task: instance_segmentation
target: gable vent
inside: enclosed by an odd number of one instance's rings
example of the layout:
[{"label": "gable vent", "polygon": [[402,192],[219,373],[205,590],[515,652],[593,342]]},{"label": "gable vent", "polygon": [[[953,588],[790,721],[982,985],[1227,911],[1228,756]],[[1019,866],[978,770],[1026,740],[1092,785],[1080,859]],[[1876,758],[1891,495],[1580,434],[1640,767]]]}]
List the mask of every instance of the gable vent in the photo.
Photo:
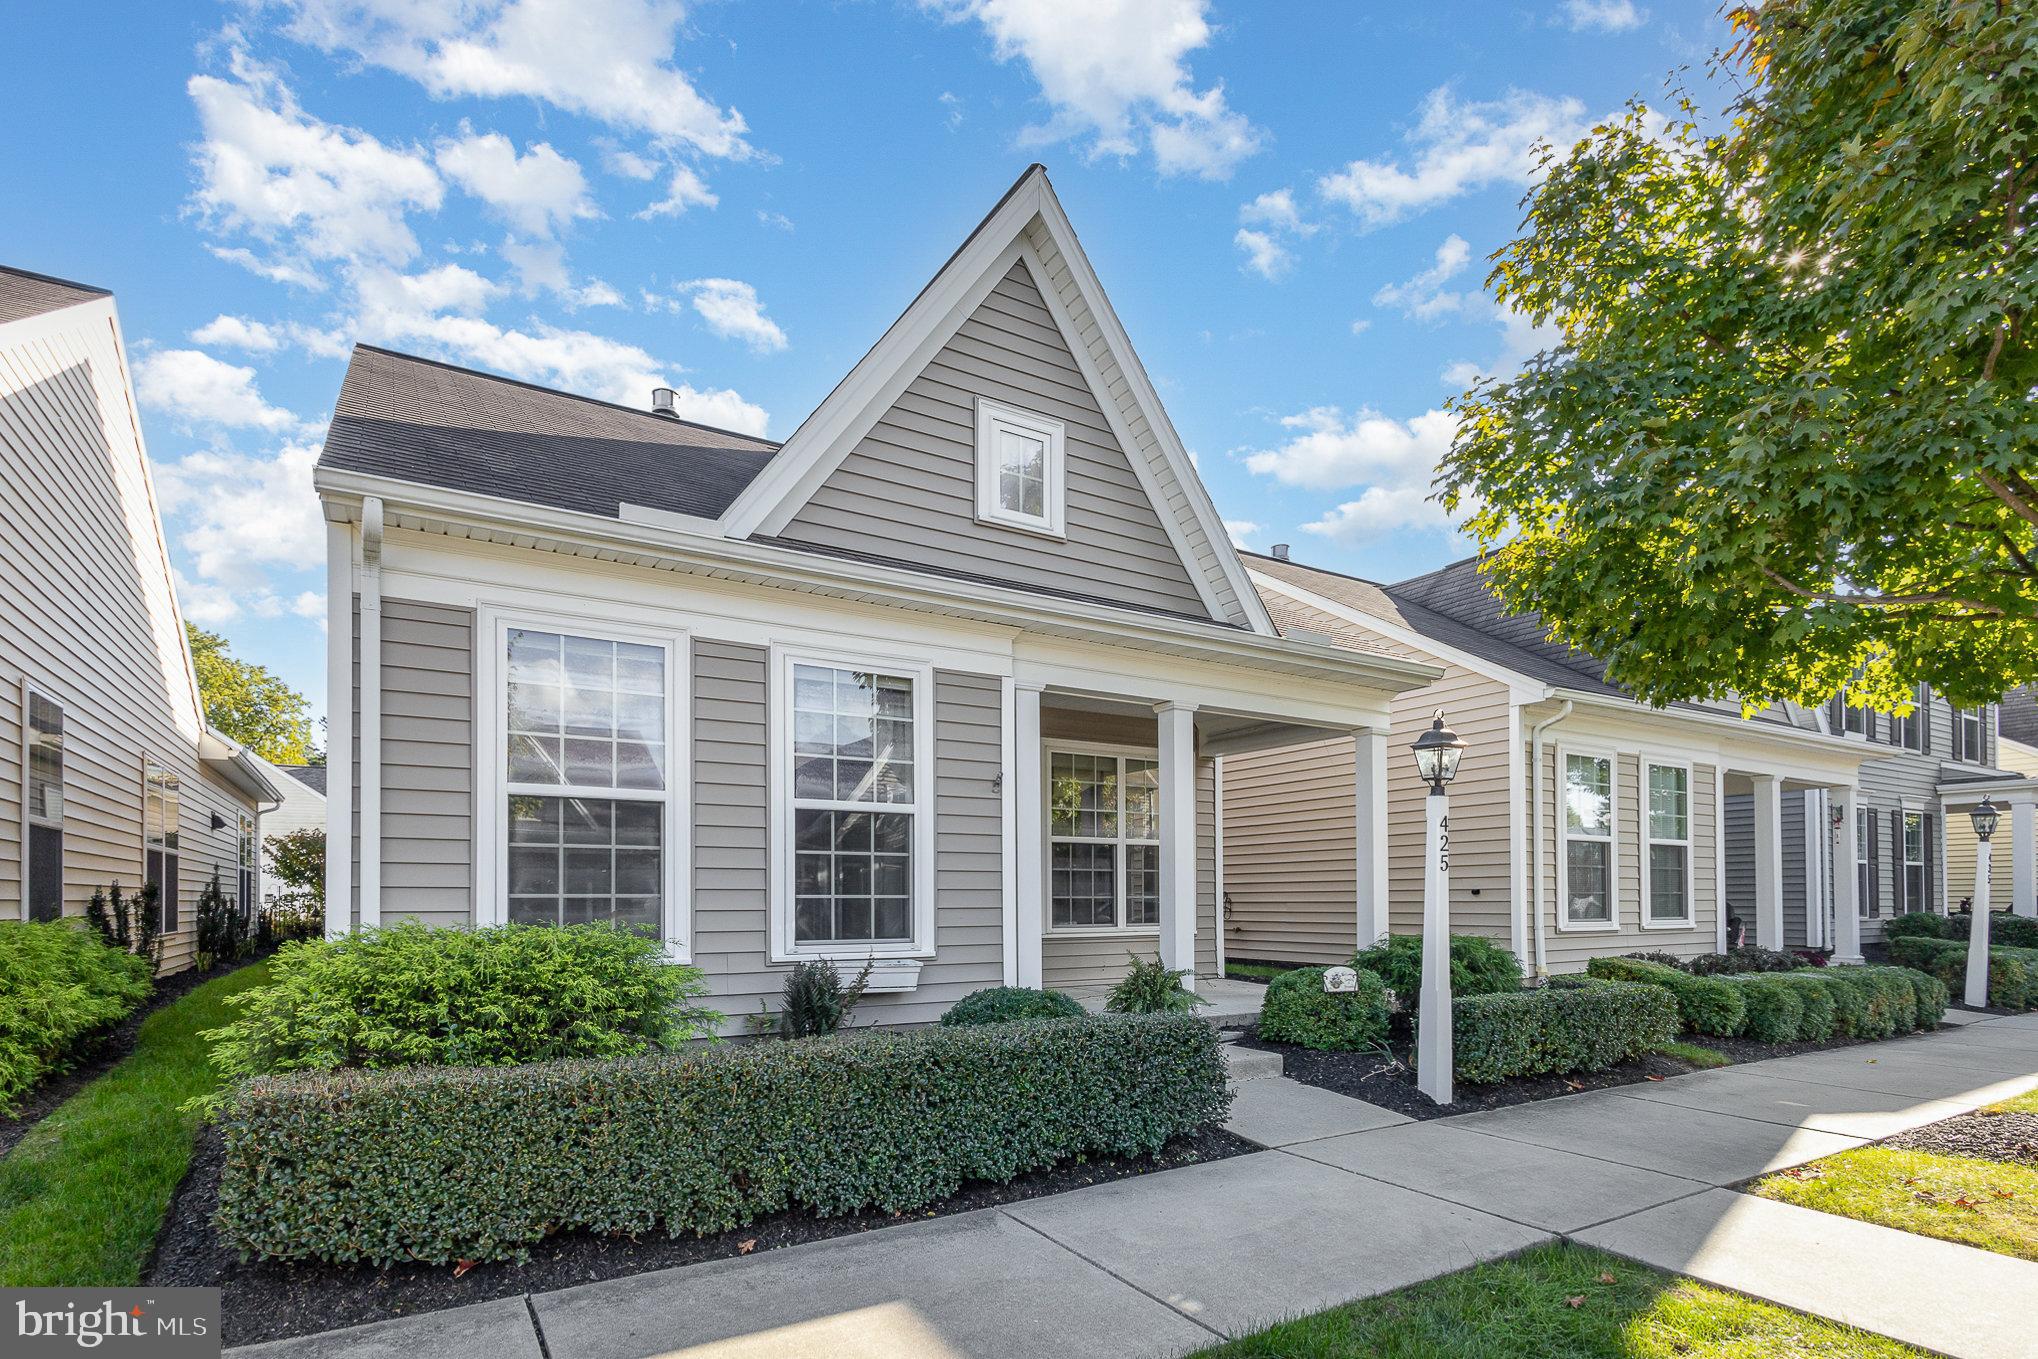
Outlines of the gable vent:
[{"label": "gable vent", "polygon": [[651,407],[653,414],[671,419],[678,419],[675,407],[676,393],[674,389],[662,386],[653,389]]}]

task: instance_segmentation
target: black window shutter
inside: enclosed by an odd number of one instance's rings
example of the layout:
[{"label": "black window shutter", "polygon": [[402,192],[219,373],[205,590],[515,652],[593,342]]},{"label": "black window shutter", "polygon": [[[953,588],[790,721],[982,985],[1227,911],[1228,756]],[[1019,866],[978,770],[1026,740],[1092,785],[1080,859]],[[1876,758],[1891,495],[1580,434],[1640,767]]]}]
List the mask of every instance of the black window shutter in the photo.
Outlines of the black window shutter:
[{"label": "black window shutter", "polygon": [[1913,909],[1907,897],[1906,866],[1903,839],[1903,814],[1901,809],[1892,809],[1889,814],[1892,846],[1891,861],[1893,892],[1893,914],[1903,914]]},{"label": "black window shutter", "polygon": [[1919,688],[1918,711],[1920,726],[1920,737],[1919,748],[1921,753],[1928,755],[1931,751],[1931,712],[1932,692],[1928,684]]},{"label": "black window shutter", "polygon": [[1878,838],[1875,818],[1871,811],[1866,818],[1865,843],[1863,849],[1867,862],[1867,911],[1870,916],[1880,916],[1880,896]]}]

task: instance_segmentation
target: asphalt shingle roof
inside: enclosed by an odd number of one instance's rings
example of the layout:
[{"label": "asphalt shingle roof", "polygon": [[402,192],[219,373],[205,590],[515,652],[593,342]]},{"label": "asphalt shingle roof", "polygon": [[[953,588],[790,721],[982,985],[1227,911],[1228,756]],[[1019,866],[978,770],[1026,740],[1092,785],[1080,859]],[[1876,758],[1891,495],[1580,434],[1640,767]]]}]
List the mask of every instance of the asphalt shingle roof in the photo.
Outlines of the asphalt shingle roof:
[{"label": "asphalt shingle roof", "polygon": [[2003,695],[1999,710],[1999,735],[2029,746],[2038,746],[2038,685],[2028,684],[2011,690]]},{"label": "asphalt shingle roof", "polygon": [[709,519],[720,515],[776,454],[776,443],[362,344],[354,350],[321,456],[320,465],[614,518],[623,502]]},{"label": "asphalt shingle roof", "polygon": [[0,266],[0,323],[17,321],[109,295],[107,290],[5,266]]},{"label": "asphalt shingle roof", "polygon": [[327,766],[321,765],[285,765],[277,766],[280,770],[302,784],[323,796],[327,793]]}]

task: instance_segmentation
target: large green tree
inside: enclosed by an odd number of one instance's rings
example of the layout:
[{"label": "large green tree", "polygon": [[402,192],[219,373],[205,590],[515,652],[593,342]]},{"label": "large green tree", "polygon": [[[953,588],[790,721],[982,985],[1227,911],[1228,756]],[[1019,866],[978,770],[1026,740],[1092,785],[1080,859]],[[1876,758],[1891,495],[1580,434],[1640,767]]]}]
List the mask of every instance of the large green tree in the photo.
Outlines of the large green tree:
[{"label": "large green tree", "polygon": [[224,637],[187,623],[187,632],[207,723],[267,760],[280,764],[306,764],[322,758],[314,746],[308,699],[264,667],[232,657]]},{"label": "large green tree", "polygon": [[1479,387],[1456,403],[1462,426],[1439,478],[1444,499],[1489,550],[1488,576],[1509,607],[1539,612],[1557,636],[1606,658],[1613,675],[1650,701],[1724,696],[1816,702],[1847,681],[1873,707],[1902,707],[1919,681],[1960,702],[1979,702],[2038,674],[2038,354],[2027,317],[2038,281],[2038,4],[2028,0],[1773,0],[1726,15],[1733,31],[1714,73],[1738,94],[1722,119],[1705,121],[1687,98],[1667,117],[1637,104],[1547,160],[1519,238],[1499,252],[1489,283],[1502,302],[1553,328],[1560,340],[1514,377]]}]

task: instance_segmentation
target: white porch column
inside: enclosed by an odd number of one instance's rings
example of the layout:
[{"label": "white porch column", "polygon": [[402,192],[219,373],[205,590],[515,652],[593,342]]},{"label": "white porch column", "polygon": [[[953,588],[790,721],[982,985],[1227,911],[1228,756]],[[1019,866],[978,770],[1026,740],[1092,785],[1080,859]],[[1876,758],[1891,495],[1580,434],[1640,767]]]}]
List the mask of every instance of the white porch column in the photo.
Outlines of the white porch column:
[{"label": "white porch column", "polygon": [[1843,964],[1861,963],[1857,860],[1859,856],[1858,834],[1857,789],[1833,789],[1830,800],[1840,816],[1832,878],[1834,886],[1834,919],[1833,962]]},{"label": "white porch column", "polygon": [[2027,917],[2038,916],[2038,833],[2038,805],[2028,800],[2012,802],[2010,809],[2011,825],[2012,882],[2011,913]]},{"label": "white porch column", "polygon": [[1194,990],[1196,903],[1196,828],[1194,705],[1163,703],[1155,706],[1158,720],[1158,766],[1160,826],[1160,956],[1166,967],[1190,972],[1183,982]]},{"label": "white porch column", "polygon": [[1037,988],[1043,985],[1042,946],[1047,880],[1046,794],[1043,779],[1043,749],[1041,737],[1041,687],[1015,684],[1014,765],[1016,840],[1015,881],[1015,923],[1016,985]]},{"label": "white porch column", "polygon": [[1753,787],[1753,831],[1756,889],[1756,944],[1765,949],[1781,949],[1783,945],[1782,859],[1780,779],[1777,775],[1757,774],[1751,776]]},{"label": "white porch column", "polygon": [[1368,728],[1354,734],[1354,775],[1356,818],[1356,945],[1362,950],[1384,937],[1389,931],[1388,888],[1388,825],[1387,742],[1385,733]]},{"label": "white porch column", "polygon": [[351,527],[347,523],[327,521],[328,768],[327,773],[326,824],[327,845],[333,848],[325,860],[325,930],[327,938],[337,938],[352,931],[352,844],[355,833],[352,796],[354,592],[353,540]]},{"label": "white porch column", "polygon": [[360,597],[359,661],[359,859],[359,924],[364,930],[380,926],[380,890],[382,879],[382,699],[381,694],[382,626],[381,565],[385,506],[379,497],[369,496],[362,501],[361,559],[358,581]]}]

